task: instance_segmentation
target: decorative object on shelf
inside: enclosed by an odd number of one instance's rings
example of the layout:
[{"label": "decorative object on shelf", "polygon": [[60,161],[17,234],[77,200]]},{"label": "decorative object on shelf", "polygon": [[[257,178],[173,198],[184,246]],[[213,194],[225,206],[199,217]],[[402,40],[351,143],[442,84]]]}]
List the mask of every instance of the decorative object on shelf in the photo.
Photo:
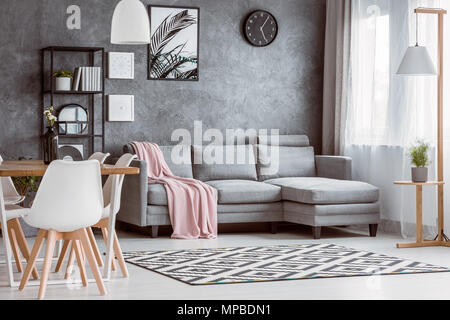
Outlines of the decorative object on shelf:
[{"label": "decorative object on shelf", "polygon": [[146,44],[150,43],[150,28],[149,19],[145,7],[141,1],[137,0],[121,0],[115,8],[113,15],[111,27],[111,43],[114,44],[135,45]]},{"label": "decorative object on shelf", "polygon": [[82,144],[70,144],[65,145],[60,145],[59,148],[59,158],[64,160],[81,161],[84,159],[83,153],[84,145]]},{"label": "decorative object on shelf", "polygon": [[71,80],[73,76],[72,72],[65,70],[61,70],[54,73],[53,72],[53,76],[55,79],[55,90],[58,91],[70,91],[71,89]]},{"label": "decorative object on shelf", "polygon": [[47,121],[47,131],[44,135],[43,140],[44,162],[46,164],[48,164],[54,160],[58,159],[58,135],[54,128],[55,121],[58,119],[53,115],[54,109],[52,106],[43,111]]},{"label": "decorative object on shelf", "polygon": [[130,122],[134,121],[134,95],[108,95],[108,121],[113,122]]},{"label": "decorative object on shelf", "polygon": [[134,53],[120,52],[108,52],[108,78],[113,79],[134,79]]},{"label": "decorative object on shelf", "polygon": [[278,33],[278,25],[276,20],[274,16],[270,13],[266,11],[262,10],[258,10],[249,14],[245,20],[244,27],[243,31],[246,39],[250,44],[254,46],[261,47],[267,46],[272,43],[275,39]]},{"label": "decorative object on shelf", "polygon": [[[437,241],[427,244],[430,246],[448,246],[444,232],[444,151],[444,139],[443,135],[444,129],[444,120],[443,116],[444,112],[444,80],[443,76],[444,72],[444,17],[447,13],[445,9],[431,8],[418,8],[413,11],[417,14],[430,14],[437,17],[437,32],[437,36],[438,42],[437,46],[439,70],[437,72],[433,63],[429,64],[431,59],[427,58],[428,51],[420,49],[416,40],[416,47],[408,49],[397,73],[401,75],[417,76],[430,75],[438,75],[437,91],[437,125],[438,129],[437,140],[437,182],[441,184],[438,185],[438,201],[437,205],[438,211],[438,230]],[[420,247],[424,244],[419,244],[414,247]],[[421,56],[418,60],[416,55]]]},{"label": "decorative object on shelf", "polygon": [[79,90],[83,91],[94,92],[98,92],[102,90],[102,76],[100,67],[79,67],[75,69],[74,83],[73,81],[72,91],[76,91]]},{"label": "decorative object on shelf", "polygon": [[416,145],[412,146],[409,151],[409,154],[412,164],[416,166],[412,168],[412,181],[418,183],[427,182],[428,178],[428,166],[431,162],[429,159],[428,153],[430,146],[423,141],[418,141]]},{"label": "decorative object on shelf", "polygon": [[149,8],[149,12],[151,24],[151,39],[148,49],[148,80],[179,80],[198,81],[199,77],[198,63],[199,55],[199,17],[200,9],[195,7],[151,6]]},{"label": "decorative object on shelf", "polygon": [[85,134],[87,131],[89,120],[89,114],[87,109],[78,104],[69,104],[64,106],[59,110],[58,115],[58,120],[59,134],[64,135],[78,135]]}]

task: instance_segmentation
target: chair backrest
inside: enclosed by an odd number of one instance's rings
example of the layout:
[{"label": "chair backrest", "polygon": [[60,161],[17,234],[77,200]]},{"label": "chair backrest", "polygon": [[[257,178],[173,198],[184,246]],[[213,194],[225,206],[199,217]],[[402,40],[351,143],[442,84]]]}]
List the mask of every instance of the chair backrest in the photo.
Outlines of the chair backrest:
[{"label": "chair backrest", "polygon": [[[124,176],[123,174],[121,175],[113,175],[109,176],[103,188],[104,206],[112,205],[113,213],[117,214],[120,209],[121,193],[122,188],[123,184]],[[123,154],[118,160],[114,166],[117,167],[129,167],[132,161],[138,157],[132,154]],[[114,193],[112,196],[111,191],[115,183]]]},{"label": "chair backrest", "polygon": [[110,155],[110,153],[95,152],[95,153],[90,156],[89,159],[90,160],[96,160],[101,164],[103,164],[105,161]]},{"label": "chair backrest", "polygon": [[[3,196],[6,198],[11,197],[20,197],[19,193],[17,191],[11,178],[9,177],[0,177],[0,182],[2,185]],[[0,163],[4,162],[3,161],[3,159],[0,155]]]},{"label": "chair backrest", "polygon": [[25,221],[31,226],[47,230],[53,230],[61,232],[70,232],[96,224],[100,220],[103,209],[103,202],[102,185],[99,162],[95,160],[81,161],[77,162],[60,160],[55,160],[49,166],[41,182],[29,215],[25,217]]}]

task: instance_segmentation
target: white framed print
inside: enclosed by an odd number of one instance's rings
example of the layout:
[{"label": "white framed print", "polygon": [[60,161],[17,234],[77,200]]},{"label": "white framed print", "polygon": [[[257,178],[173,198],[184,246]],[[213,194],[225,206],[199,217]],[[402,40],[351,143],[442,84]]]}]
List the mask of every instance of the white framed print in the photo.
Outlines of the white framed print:
[{"label": "white framed print", "polygon": [[108,95],[108,122],[134,122],[134,95]]},{"label": "white framed print", "polygon": [[149,5],[148,10],[149,10],[151,38],[148,47],[148,80],[199,81],[199,29],[200,7],[180,7],[164,5]]},{"label": "white framed print", "polygon": [[134,53],[122,52],[108,52],[108,79],[134,79]]}]

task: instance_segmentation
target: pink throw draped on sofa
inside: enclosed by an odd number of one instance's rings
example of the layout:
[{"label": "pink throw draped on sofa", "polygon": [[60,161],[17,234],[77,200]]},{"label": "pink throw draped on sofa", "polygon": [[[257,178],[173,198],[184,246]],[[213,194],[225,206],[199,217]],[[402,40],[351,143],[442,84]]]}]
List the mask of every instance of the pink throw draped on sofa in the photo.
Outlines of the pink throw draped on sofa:
[{"label": "pink throw draped on sofa", "polygon": [[167,192],[168,206],[170,218],[173,229],[172,238],[181,239],[193,239],[204,238],[213,239],[217,237],[217,194],[214,188],[198,180],[174,176],[167,164],[158,145],[150,142],[131,142],[133,147],[139,160],[145,160],[148,164],[148,181],[152,184],[156,183],[163,184]]}]

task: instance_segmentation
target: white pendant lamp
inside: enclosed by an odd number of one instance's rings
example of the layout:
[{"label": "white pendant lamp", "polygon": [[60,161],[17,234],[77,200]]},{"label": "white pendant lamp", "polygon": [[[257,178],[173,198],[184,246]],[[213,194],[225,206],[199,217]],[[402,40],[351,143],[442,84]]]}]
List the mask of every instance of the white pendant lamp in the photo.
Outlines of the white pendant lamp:
[{"label": "white pendant lamp", "polygon": [[135,45],[146,44],[150,43],[150,27],[148,14],[146,9],[142,2],[138,0],[121,0],[117,5],[114,11],[111,28],[111,44]]},{"label": "white pendant lamp", "polygon": [[398,75],[423,76],[431,76],[437,74],[436,69],[432,60],[426,47],[416,45],[416,46],[408,48],[397,72]]},{"label": "white pendant lamp", "polygon": [[416,13],[416,45],[408,48],[401,63],[397,72],[398,75],[417,76],[431,76],[437,74],[436,68],[426,47],[418,45],[418,19]]}]

